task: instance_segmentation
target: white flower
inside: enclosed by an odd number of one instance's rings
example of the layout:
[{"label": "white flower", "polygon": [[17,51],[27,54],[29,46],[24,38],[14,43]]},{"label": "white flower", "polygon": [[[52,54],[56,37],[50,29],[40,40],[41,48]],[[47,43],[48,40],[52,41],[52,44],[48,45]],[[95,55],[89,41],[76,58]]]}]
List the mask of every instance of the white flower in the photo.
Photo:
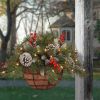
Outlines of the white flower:
[{"label": "white flower", "polygon": [[45,55],[41,56],[42,61],[43,60],[47,59],[46,58]]},{"label": "white flower", "polygon": [[36,61],[36,59],[34,57],[32,61],[34,64]]},{"label": "white flower", "polygon": [[37,44],[36,48],[40,48],[39,44],[38,46]]},{"label": "white flower", "polygon": [[55,38],[54,41],[55,44],[58,44],[58,38]]},{"label": "white flower", "polygon": [[57,43],[55,46],[56,49],[59,49],[60,47],[59,43],[58,45]]},{"label": "white flower", "polygon": [[65,43],[60,47],[62,48],[66,48],[67,47],[67,43]]},{"label": "white flower", "polygon": [[24,53],[20,55],[19,59],[21,64],[26,67],[27,67],[31,66],[32,62],[32,58],[31,54],[30,54],[26,52],[24,52]]}]

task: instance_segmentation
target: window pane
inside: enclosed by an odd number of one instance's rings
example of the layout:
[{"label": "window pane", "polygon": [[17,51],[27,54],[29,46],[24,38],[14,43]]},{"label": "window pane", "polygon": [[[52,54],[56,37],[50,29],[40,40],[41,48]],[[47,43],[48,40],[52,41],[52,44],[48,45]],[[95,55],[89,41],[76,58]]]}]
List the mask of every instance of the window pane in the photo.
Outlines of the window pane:
[{"label": "window pane", "polygon": [[67,40],[70,40],[70,31],[67,31]]}]

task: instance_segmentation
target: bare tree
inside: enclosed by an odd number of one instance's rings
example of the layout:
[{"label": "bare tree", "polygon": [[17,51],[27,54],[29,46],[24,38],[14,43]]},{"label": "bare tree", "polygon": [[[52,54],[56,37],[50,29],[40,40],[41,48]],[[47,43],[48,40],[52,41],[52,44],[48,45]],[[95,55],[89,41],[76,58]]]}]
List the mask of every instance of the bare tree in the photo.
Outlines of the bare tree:
[{"label": "bare tree", "polygon": [[7,44],[9,40],[11,32],[12,22],[11,9],[10,4],[10,0],[7,0],[6,4],[7,8],[6,13],[7,11],[7,20],[8,18],[7,27],[7,34],[8,35],[4,36],[2,31],[1,30],[0,28],[0,34],[2,42],[1,43],[0,57],[0,61],[3,62],[6,60],[6,55],[7,51],[6,53],[7,49]]},{"label": "bare tree", "polygon": [[[24,7],[22,11],[17,13],[17,11],[21,4],[27,3],[30,4],[30,3],[26,1],[28,0],[16,0],[18,1],[12,0],[3,0],[3,4],[5,1],[5,9],[7,16],[7,34],[5,37],[3,32],[0,28],[0,35],[2,43],[1,41],[0,59],[0,62],[5,62],[7,55],[7,48],[9,40],[10,40],[11,46],[10,44],[11,51],[13,49],[16,42],[16,32],[18,28],[16,28],[16,17],[17,17],[24,12],[28,10],[32,10],[32,8]],[[0,2],[1,4],[1,0]]]},{"label": "bare tree", "polygon": [[[7,34],[8,35],[4,36],[2,31],[1,30],[0,28],[0,34],[2,42],[1,45],[0,56],[0,60],[1,62],[5,62],[7,54],[7,50],[8,42],[9,40],[9,45],[10,53],[11,55],[11,53],[14,48],[16,41],[16,33],[18,29],[20,26],[20,24],[23,19],[23,18],[27,18],[25,16],[21,17],[21,20],[20,18],[19,23],[17,27],[16,26],[16,18],[25,12],[28,12],[36,15],[40,14],[38,12],[38,8],[41,4],[41,2],[43,2],[44,3],[43,6],[45,3],[45,7],[47,11],[46,14],[51,15],[53,14],[54,16],[58,14],[68,8],[62,8],[62,9],[60,8],[61,6],[58,7],[57,4],[58,6],[57,2],[58,3],[57,1],[51,2],[49,1],[51,0],[42,1],[40,2],[39,0],[15,0],[17,1],[13,0],[1,0],[6,2],[5,7],[7,14],[7,22],[8,20],[7,27]],[[34,18],[33,14],[31,18],[31,23],[29,27],[29,31],[31,31],[33,26],[32,26],[34,21],[33,16]],[[21,9],[20,11],[18,10]],[[29,20],[28,18],[27,20]],[[53,11],[55,12],[52,12]]]}]

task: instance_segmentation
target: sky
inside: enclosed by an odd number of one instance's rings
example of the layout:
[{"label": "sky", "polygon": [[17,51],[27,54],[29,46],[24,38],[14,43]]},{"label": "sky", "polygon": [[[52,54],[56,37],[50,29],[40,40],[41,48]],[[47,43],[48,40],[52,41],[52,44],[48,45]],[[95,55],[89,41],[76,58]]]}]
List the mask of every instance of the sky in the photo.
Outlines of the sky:
[{"label": "sky", "polygon": [[[23,21],[21,23],[19,28],[17,32],[17,41],[19,43],[22,42],[23,40],[26,37],[26,34],[25,34],[24,24],[23,24]],[[0,27],[3,32],[5,37],[6,36],[6,32],[7,32],[7,19],[6,16],[4,15],[0,17]],[[56,16],[55,17],[51,17],[49,20],[50,20],[51,25],[54,22],[59,18]],[[48,26],[49,26],[49,24],[48,21],[43,24],[45,25],[45,29],[43,30],[48,31]],[[18,24],[21,17],[19,17],[17,18],[17,24],[16,24],[16,27]],[[36,24],[37,22],[36,22],[35,23],[33,22],[34,25],[33,25],[33,30],[35,30]],[[28,27],[31,24],[28,22]],[[27,34],[31,34],[28,31]],[[37,28],[38,31],[39,27]],[[30,17],[31,20],[31,17]],[[41,22],[40,23],[41,24]],[[24,20],[25,21],[25,20]],[[34,32],[34,31],[33,31]]]},{"label": "sky", "polygon": [[[23,24],[23,22],[25,22],[25,19],[23,19],[23,21],[21,22],[20,26],[17,32],[17,41],[20,43],[20,42],[22,42],[23,38],[26,36],[24,27],[25,23]],[[5,36],[7,32],[7,19],[6,16],[4,15],[0,17],[0,27],[3,32]],[[51,24],[56,21],[58,18],[56,15],[55,17],[52,17],[49,19],[50,20],[50,24]],[[44,24],[45,25],[45,29],[43,30],[48,31],[48,24],[49,24],[49,22],[47,21]],[[17,23],[16,23],[16,27],[18,25],[20,19],[22,16],[20,16],[17,18],[17,21],[16,21]],[[33,22],[33,30],[35,30],[36,24],[37,22]],[[31,19],[32,19],[31,15],[28,14],[29,18],[31,22]],[[52,0],[52,1],[62,1],[62,0]],[[30,26],[30,22],[27,22],[28,26]],[[28,31],[27,34],[31,34]],[[41,25],[41,21],[39,26]],[[36,19],[35,17],[34,18]],[[39,30],[39,27],[38,27]],[[28,29],[28,27],[27,28]],[[51,0],[50,0],[51,1]],[[41,28],[41,27],[40,27]]]}]

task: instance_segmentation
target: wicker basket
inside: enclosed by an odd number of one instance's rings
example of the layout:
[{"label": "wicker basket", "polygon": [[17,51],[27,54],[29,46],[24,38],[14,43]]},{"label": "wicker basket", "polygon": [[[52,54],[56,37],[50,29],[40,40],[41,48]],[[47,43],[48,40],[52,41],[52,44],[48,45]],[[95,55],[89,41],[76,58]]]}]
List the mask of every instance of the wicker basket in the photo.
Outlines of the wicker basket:
[{"label": "wicker basket", "polygon": [[39,72],[35,73],[34,73],[29,69],[25,69],[24,72],[24,78],[29,85],[34,89],[43,90],[49,89],[55,87],[59,80],[59,78],[57,81],[49,82],[48,79],[48,75],[46,74],[43,76],[41,76]]}]

